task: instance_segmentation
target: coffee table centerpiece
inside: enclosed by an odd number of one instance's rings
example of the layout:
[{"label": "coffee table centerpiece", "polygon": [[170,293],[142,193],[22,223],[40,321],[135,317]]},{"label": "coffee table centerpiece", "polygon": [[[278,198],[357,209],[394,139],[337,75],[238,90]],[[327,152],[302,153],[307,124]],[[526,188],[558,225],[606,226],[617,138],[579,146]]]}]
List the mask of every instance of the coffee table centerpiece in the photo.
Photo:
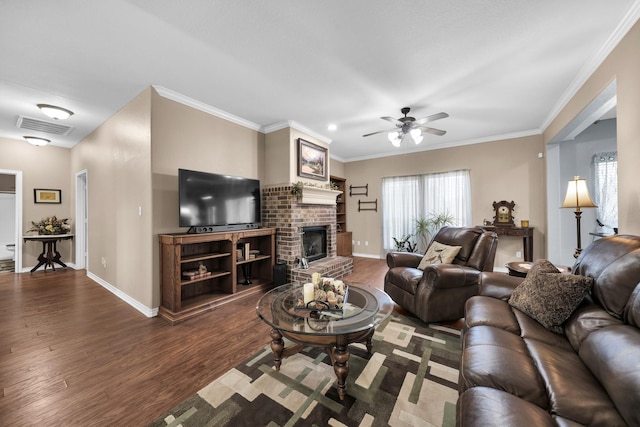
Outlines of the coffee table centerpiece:
[{"label": "coffee table centerpiece", "polygon": [[[279,370],[283,356],[295,353],[305,346],[312,346],[325,348],[331,359],[338,381],[338,394],[342,400],[346,393],[346,378],[348,373],[349,343],[364,342],[370,355],[372,351],[372,339],[375,327],[387,318],[393,310],[393,303],[390,297],[382,290],[363,284],[346,284],[339,280],[313,275],[311,283],[290,283],[274,288],[261,297],[256,307],[257,315],[271,327],[271,346],[274,356],[274,367]],[[283,337],[287,338],[297,345],[285,350]]]},{"label": "coffee table centerpiece", "polygon": [[312,273],[312,282],[303,284],[302,294],[297,297],[294,308],[296,309],[342,311],[347,300],[348,292],[348,286],[340,280],[326,277],[321,277],[320,273]]}]

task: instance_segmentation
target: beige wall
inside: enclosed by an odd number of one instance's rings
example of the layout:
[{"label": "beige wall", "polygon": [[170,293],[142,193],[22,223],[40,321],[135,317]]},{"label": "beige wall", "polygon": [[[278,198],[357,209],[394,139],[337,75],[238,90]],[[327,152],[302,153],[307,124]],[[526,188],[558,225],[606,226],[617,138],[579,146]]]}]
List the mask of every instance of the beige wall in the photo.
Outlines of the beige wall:
[{"label": "beige wall", "polygon": [[152,90],[151,121],[151,156],[153,207],[153,223],[151,235],[153,247],[149,252],[153,259],[153,296],[149,306],[156,307],[160,304],[159,248],[158,235],[165,233],[187,232],[186,228],[179,228],[178,203],[178,168],[208,172],[228,174],[263,180],[264,176],[265,142],[264,134],[162,97]]},{"label": "beige wall", "polygon": [[[67,179],[74,179],[77,172],[87,170],[88,204],[88,271],[147,307],[153,307],[152,292],[152,266],[151,221],[152,217],[150,155],[150,89],[146,89],[134,99],[71,150],[71,167],[67,169]],[[106,268],[102,264],[102,258],[106,259]]]},{"label": "beige wall", "polygon": [[343,178],[345,177],[345,170],[344,163],[338,160],[332,158],[331,160],[330,158],[330,171],[329,169],[330,175],[331,175]]},{"label": "beige wall", "polygon": [[[384,177],[431,173],[463,169],[470,169],[473,225],[480,225],[484,219],[493,220],[493,202],[503,200],[516,202],[515,220],[528,219],[535,229],[534,240],[534,259],[543,258],[545,253],[545,160],[538,158],[538,153],[543,151],[542,135],[528,137],[415,153],[402,154],[392,157],[346,163],[344,167],[348,185],[360,186],[369,184],[369,196],[347,196],[347,213],[348,231],[352,231],[355,242],[354,253],[378,257],[384,255],[382,247],[381,201],[381,182]],[[516,251],[522,251],[522,241],[518,238],[503,237],[500,241],[495,265],[501,267],[507,262],[516,260]],[[358,199],[365,201],[378,200],[378,211],[357,211]]]},{"label": "beige wall", "polygon": [[640,234],[640,222],[637,215],[640,210],[640,187],[637,183],[637,164],[640,157],[640,107],[640,48],[640,21],[628,33],[603,63],[581,88],[544,132],[544,139],[547,143],[557,134],[615,78],[617,87],[617,128],[619,229],[621,234]]},{"label": "beige wall", "polygon": [[[72,201],[72,183],[69,175],[70,165],[70,153],[68,149],[52,146],[36,147],[24,141],[0,138],[0,169],[16,171],[22,171],[23,189],[22,194],[23,202],[22,229],[20,234],[25,234],[31,227],[31,221],[38,221],[43,218],[54,215],[61,218],[71,218],[70,224],[74,227]],[[39,242],[28,242],[23,244],[22,259],[22,267],[28,271],[37,264],[37,258],[43,248]],[[61,189],[62,204],[34,204],[34,188]],[[62,241],[57,246],[63,260],[73,260],[73,245],[71,241]]]}]

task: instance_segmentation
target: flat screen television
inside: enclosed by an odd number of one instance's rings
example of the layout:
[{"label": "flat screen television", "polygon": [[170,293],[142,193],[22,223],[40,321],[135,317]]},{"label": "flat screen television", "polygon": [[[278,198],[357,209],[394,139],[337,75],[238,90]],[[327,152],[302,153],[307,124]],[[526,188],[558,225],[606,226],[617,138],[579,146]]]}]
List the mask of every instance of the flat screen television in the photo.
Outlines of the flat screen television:
[{"label": "flat screen television", "polygon": [[259,180],[242,177],[179,169],[178,173],[179,185],[179,227],[190,227],[188,233],[199,233],[260,228],[261,207],[260,184]]}]

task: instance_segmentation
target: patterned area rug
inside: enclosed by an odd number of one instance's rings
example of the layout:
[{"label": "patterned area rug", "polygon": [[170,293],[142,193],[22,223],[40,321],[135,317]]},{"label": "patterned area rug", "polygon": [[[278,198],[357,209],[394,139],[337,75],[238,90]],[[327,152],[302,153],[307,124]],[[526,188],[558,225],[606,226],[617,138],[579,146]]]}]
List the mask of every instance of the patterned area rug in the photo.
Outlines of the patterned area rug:
[{"label": "patterned area rug", "polygon": [[419,320],[403,316],[392,316],[375,330],[373,345],[373,354],[369,356],[364,345],[350,344],[349,374],[347,378],[347,395],[343,401],[339,399],[335,385],[336,379],[328,354],[322,349],[307,347],[299,353],[283,359],[280,371],[274,370],[270,346],[244,363],[234,368],[153,422],[148,426],[270,426],[454,426],[460,351],[460,331],[436,324],[426,325]]}]

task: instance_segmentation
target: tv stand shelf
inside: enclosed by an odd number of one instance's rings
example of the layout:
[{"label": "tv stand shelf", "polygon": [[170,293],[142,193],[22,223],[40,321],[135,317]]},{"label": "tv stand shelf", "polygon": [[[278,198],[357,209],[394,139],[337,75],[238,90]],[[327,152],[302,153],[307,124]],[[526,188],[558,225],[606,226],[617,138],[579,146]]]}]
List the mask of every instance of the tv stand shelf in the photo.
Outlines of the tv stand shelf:
[{"label": "tv stand shelf", "polygon": [[[185,233],[160,235],[161,303],[159,310],[159,316],[174,324],[212,310],[221,305],[243,296],[268,290],[273,284],[273,269],[275,262],[275,228],[259,228],[250,230],[193,234]],[[236,250],[239,246],[257,252],[252,254],[253,258],[241,259],[236,257]],[[206,270],[205,276],[197,277],[199,269]],[[187,274],[197,275],[190,278]]]}]

